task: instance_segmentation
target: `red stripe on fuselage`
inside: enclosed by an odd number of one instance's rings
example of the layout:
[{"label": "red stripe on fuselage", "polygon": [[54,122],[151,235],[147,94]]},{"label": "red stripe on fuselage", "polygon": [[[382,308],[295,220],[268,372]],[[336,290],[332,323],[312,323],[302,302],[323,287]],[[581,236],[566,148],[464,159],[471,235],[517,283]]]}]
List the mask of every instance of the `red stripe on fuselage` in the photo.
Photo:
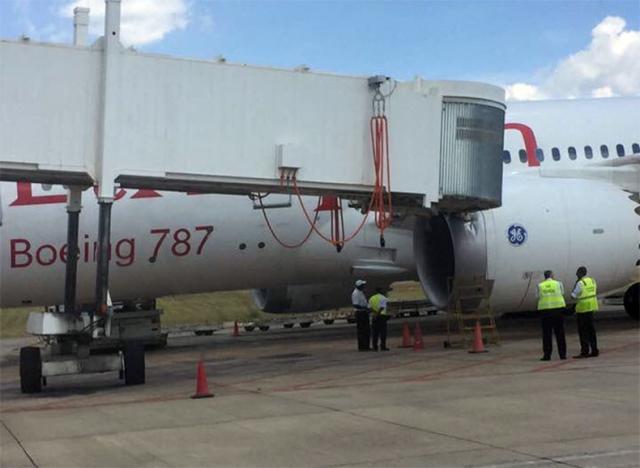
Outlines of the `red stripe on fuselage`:
[{"label": "red stripe on fuselage", "polygon": [[504,126],[505,130],[517,130],[523,137],[527,159],[528,166],[533,167],[541,166],[536,156],[537,144],[534,132],[531,128],[524,124],[516,123],[508,123]]}]

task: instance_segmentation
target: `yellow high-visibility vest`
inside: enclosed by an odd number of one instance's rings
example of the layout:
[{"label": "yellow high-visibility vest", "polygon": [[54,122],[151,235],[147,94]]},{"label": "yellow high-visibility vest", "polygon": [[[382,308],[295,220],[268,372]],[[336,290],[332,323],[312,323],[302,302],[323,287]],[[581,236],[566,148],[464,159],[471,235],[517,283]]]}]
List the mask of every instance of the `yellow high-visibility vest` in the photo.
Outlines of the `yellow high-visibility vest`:
[{"label": "yellow high-visibility vest", "polygon": [[575,308],[576,313],[593,312],[598,311],[598,303],[596,295],[597,286],[595,280],[585,276],[579,280],[582,284],[580,296],[577,298],[576,309]]},{"label": "yellow high-visibility vest", "polygon": [[386,298],[381,293],[375,293],[369,300],[369,307],[373,312],[375,314],[379,314],[386,315],[386,304],[383,304],[383,302]]},{"label": "yellow high-visibility vest", "polygon": [[539,293],[538,304],[538,310],[545,310],[562,308],[566,306],[559,281],[550,278],[539,283],[538,288]]}]

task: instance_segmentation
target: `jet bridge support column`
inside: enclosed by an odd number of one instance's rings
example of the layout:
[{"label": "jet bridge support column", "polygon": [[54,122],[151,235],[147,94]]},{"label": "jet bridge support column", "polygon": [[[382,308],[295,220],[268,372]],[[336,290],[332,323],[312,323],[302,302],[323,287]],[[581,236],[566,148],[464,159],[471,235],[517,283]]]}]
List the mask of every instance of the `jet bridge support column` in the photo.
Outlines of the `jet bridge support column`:
[{"label": "jet bridge support column", "polygon": [[65,292],[64,307],[65,313],[76,314],[76,295],[77,273],[77,264],[79,255],[78,244],[79,222],[79,217],[81,209],[81,200],[82,190],[78,187],[73,186],[68,189],[67,201],[68,224],[67,227],[67,258],[65,274]]},{"label": "jet bridge support column", "polygon": [[107,311],[107,303],[109,279],[110,234],[111,226],[111,211],[113,199],[99,199],[99,209],[98,251],[95,294],[96,302],[96,311],[99,316],[105,315]]}]

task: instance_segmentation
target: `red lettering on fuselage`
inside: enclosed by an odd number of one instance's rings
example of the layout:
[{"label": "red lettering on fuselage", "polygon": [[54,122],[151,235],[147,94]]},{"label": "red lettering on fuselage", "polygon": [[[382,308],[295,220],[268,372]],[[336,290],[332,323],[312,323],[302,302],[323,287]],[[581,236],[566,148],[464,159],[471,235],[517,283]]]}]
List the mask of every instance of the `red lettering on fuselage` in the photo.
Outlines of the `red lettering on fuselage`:
[{"label": "red lettering on fuselage", "polygon": [[[10,243],[11,261],[11,268],[20,268],[27,267],[32,264],[33,258],[29,252],[31,247],[31,243],[25,239],[11,239]],[[19,244],[23,244],[23,249],[19,251]],[[25,258],[20,262],[18,256],[22,256]]]},{"label": "red lettering on fuselage", "polygon": [[15,206],[36,205],[66,203],[66,195],[62,194],[54,195],[46,195],[34,196],[32,192],[32,183],[22,181],[17,183],[17,198],[8,206]]},{"label": "red lettering on fuselage", "polygon": [[[38,195],[34,195],[31,182],[21,181],[17,183],[17,195],[15,200],[8,205],[11,206],[24,206],[50,204],[63,204],[67,202],[67,194]],[[134,199],[155,198],[163,196],[159,192],[149,189],[139,189],[129,198]],[[127,193],[126,189],[121,189],[114,195],[114,202],[122,199]],[[97,187],[94,187],[94,192],[97,196]]]}]

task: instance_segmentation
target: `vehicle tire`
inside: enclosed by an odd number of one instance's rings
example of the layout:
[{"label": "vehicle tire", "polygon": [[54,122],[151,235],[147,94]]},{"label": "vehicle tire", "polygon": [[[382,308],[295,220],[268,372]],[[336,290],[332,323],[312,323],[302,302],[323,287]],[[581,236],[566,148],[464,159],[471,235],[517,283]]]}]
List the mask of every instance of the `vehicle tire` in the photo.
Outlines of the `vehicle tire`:
[{"label": "vehicle tire", "polygon": [[334,319],[324,319],[323,321],[325,325],[330,325],[334,323]]},{"label": "vehicle tire", "polygon": [[301,328],[309,328],[311,326],[312,322],[308,321],[310,322],[300,322],[299,324]]},{"label": "vehicle tire", "polygon": [[348,318],[347,319],[347,323],[352,324],[356,323],[356,319],[354,318],[350,317]]},{"label": "vehicle tire", "polygon": [[449,341],[445,341],[443,342],[443,346],[446,350],[447,349],[451,347],[451,343]]},{"label": "vehicle tire", "polygon": [[270,327],[269,325],[260,325],[259,328],[262,331],[268,331]]},{"label": "vehicle tire", "polygon": [[245,325],[244,328],[244,330],[248,332],[252,332],[255,328],[255,325]]},{"label": "vehicle tire", "polygon": [[24,347],[20,349],[20,380],[22,393],[39,393],[42,389],[42,363],[41,359],[40,348],[36,347]]},{"label": "vehicle tire", "polygon": [[145,360],[144,345],[139,342],[132,342],[125,345],[124,354],[124,375],[125,385],[139,385],[145,383]]},{"label": "vehicle tire", "polygon": [[[214,331],[212,330],[195,330],[194,333],[197,336],[209,336],[213,335]],[[166,341],[165,344],[166,346]]]},{"label": "vehicle tire", "polygon": [[640,320],[640,283],[635,283],[626,290],[623,301],[625,310],[630,317],[636,320]]},{"label": "vehicle tire", "polygon": [[285,323],[284,322],[283,327],[289,329],[293,328],[294,324],[295,323]]}]

